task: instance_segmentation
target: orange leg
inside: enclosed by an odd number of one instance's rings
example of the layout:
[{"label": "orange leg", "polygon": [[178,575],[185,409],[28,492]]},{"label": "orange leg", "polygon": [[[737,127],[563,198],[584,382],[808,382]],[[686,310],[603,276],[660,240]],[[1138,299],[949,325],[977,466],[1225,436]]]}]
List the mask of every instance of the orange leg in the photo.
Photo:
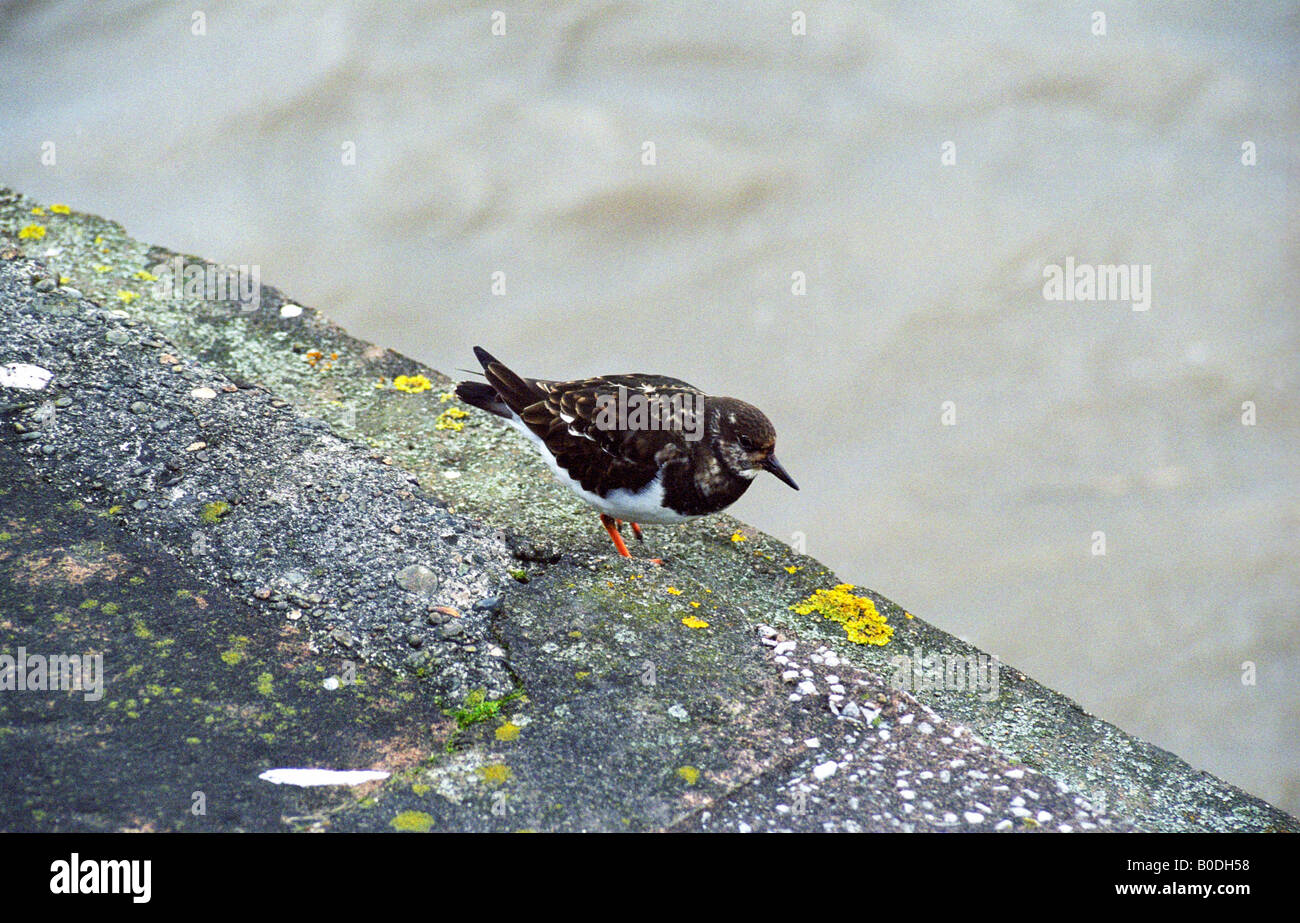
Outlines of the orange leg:
[{"label": "orange leg", "polygon": [[615,546],[621,556],[626,557],[631,557],[618,529],[616,522],[612,517],[602,513],[600,519],[614,543]]},{"label": "orange leg", "polygon": [[631,525],[633,532],[638,541],[645,541],[640,527],[638,523],[632,521]]}]

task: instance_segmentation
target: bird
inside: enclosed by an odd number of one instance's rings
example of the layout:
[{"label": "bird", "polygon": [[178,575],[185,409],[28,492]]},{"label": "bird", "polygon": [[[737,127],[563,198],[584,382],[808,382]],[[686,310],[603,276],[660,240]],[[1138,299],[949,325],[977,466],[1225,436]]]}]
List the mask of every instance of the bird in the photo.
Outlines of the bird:
[{"label": "bird", "polygon": [[461,381],[454,391],[462,402],[505,419],[537,448],[558,480],[596,510],[619,555],[631,557],[620,531],[621,522],[628,521],[638,541],[642,539],[641,524],[673,524],[721,511],[741,497],[760,472],[767,471],[795,490],[800,488],[775,457],[776,429],[760,409],[731,397],[710,396],[680,379],[650,374],[617,374],[565,381],[525,378],[476,345],[474,350],[487,382]]}]

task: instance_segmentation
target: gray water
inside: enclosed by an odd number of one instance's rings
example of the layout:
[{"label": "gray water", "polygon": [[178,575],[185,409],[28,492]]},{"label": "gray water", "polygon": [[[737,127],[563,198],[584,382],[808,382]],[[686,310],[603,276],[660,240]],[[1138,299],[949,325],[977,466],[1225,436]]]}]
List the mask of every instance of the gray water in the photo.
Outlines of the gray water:
[{"label": "gray water", "polygon": [[[192,7],[140,2],[0,3],[0,180],[39,198],[116,218],[135,236],[224,262],[258,264],[265,279],[353,330],[445,370],[468,365],[477,342],[529,375],[563,377],[615,371],[658,371],[761,405],[778,425],[780,455],[802,492],[765,478],[732,511],[808,552],[1078,700],[1088,709],[1293,812],[1300,812],[1300,387],[1296,222],[1298,8],[1281,2],[1107,4],[1106,35],[1093,35],[1092,3],[806,3],[807,35],[792,35],[789,4],[511,4],[502,36],[492,35],[492,4],[266,5],[235,1],[208,6],[205,35],[193,35]],[[1150,310],[1114,301],[1047,301],[1043,267],[1066,261],[1151,266]],[[40,164],[43,142],[56,142],[57,164]],[[1242,402],[1256,403],[1257,425],[1242,425]],[[493,272],[504,272],[505,295],[491,294]],[[1255,664],[1256,685],[1242,685],[1243,663]],[[1105,532],[1106,555],[1092,554],[1096,531]]]}]

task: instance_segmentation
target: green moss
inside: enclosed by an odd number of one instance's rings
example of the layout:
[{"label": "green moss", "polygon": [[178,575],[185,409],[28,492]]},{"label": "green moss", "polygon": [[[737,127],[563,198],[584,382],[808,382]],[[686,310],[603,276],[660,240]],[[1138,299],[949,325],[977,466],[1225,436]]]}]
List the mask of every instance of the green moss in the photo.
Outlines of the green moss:
[{"label": "green moss", "polygon": [[10,541],[13,537],[11,533],[5,531],[0,533],[0,541]]},{"label": "green moss", "polygon": [[230,512],[230,504],[222,499],[205,504],[201,513],[201,517],[205,522],[212,523],[217,523],[226,515]]},{"label": "green moss", "polygon": [[260,673],[255,684],[257,692],[264,696],[271,696],[273,693],[273,676],[269,673]]},{"label": "green moss", "polygon": [[246,649],[250,639],[245,636],[230,635],[228,640],[233,647],[220,653],[220,659],[229,666],[235,666],[244,661],[247,656]]},{"label": "green moss", "polygon": [[460,729],[465,729],[475,724],[495,717],[501,709],[502,705],[520,696],[521,692],[517,690],[498,700],[488,700],[484,691],[480,689],[472,692],[468,695],[463,706],[450,712],[449,716],[455,719]]},{"label": "green moss", "polygon": [[102,604],[101,611],[106,615],[115,615],[119,613],[120,609],[119,605],[115,603],[110,602]]},{"label": "green moss", "polygon": [[98,607],[99,603],[97,599],[87,599],[80,604],[79,608],[85,610],[93,609]]}]

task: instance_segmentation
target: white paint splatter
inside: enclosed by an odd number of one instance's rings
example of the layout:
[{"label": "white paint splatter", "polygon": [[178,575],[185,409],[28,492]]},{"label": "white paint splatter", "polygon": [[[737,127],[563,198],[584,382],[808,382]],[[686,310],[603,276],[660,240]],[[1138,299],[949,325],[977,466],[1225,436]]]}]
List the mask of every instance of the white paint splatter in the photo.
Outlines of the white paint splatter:
[{"label": "white paint splatter", "polygon": [[52,377],[53,373],[38,366],[25,363],[11,363],[0,367],[0,386],[32,390],[42,390]]},{"label": "white paint splatter", "polygon": [[281,768],[264,771],[258,778],[276,784],[289,784],[303,787],[333,785],[355,786],[368,782],[389,778],[390,773],[383,771],[367,771],[363,770],[347,771],[311,768]]}]

